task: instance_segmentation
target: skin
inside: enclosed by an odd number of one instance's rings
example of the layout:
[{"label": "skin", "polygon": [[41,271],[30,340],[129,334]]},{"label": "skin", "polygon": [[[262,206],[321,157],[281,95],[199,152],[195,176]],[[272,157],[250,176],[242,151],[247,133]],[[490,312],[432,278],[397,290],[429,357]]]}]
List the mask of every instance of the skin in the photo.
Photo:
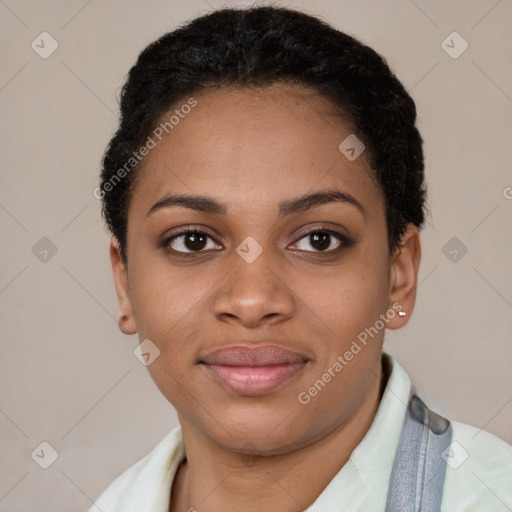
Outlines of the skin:
[{"label": "skin", "polygon": [[[192,507],[201,512],[225,510],[297,512],[309,507],[344,464],[371,424],[381,397],[383,381],[381,358],[384,328],[306,405],[299,403],[298,394],[308,390],[349,348],[353,340],[397,302],[408,316],[393,316],[385,328],[400,329],[410,317],[414,307],[421,250],[418,228],[410,224],[402,239],[402,248],[390,256],[388,250],[383,193],[372,179],[364,154],[350,162],[337,147],[354,130],[338,115],[329,100],[303,85],[275,84],[260,90],[217,90],[196,95],[198,105],[144,158],[128,211],[127,266],[121,260],[117,241],[113,236],[110,253],[121,314],[120,327],[125,334],[138,333],[140,341],[149,338],[162,352],[147,369],[157,386],[178,412],[187,456],[173,483],[169,511],[185,511]],[[293,378],[266,395],[246,397],[228,391],[197,364],[201,353],[243,341],[255,344],[267,341],[307,354],[310,362]],[[334,189],[350,194],[363,206],[364,213],[348,202],[329,202],[280,218],[278,204],[305,194]],[[207,196],[226,204],[227,214],[207,213],[175,205],[146,214],[151,207],[168,193]],[[176,233],[178,227],[195,227],[210,235],[202,246],[185,246],[185,235],[160,248],[159,241]],[[327,254],[306,234],[314,228],[328,228],[350,237],[355,243],[345,246],[333,236],[326,241]],[[259,257],[249,264],[235,250],[248,235],[263,248]],[[188,257],[177,257],[173,250],[187,252]],[[331,250],[341,245],[338,255]]]}]

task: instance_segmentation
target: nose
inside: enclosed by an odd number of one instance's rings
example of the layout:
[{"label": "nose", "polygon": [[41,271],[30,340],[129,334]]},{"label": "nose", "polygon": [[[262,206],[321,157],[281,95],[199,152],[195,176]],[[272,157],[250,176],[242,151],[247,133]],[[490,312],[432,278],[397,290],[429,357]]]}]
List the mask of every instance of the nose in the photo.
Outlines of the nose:
[{"label": "nose", "polygon": [[229,262],[231,267],[214,299],[214,313],[219,320],[230,323],[238,323],[248,328],[279,323],[293,316],[295,301],[293,293],[287,283],[283,272],[271,258],[265,249],[256,260],[249,263],[236,253],[233,254],[233,261]]}]

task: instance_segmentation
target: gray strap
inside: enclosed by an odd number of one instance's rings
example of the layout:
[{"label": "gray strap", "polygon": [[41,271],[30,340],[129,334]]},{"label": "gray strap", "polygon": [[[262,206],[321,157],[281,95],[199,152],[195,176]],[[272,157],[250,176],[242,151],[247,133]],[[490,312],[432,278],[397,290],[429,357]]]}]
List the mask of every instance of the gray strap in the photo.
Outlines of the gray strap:
[{"label": "gray strap", "polygon": [[452,436],[452,428],[449,421],[430,410],[421,399],[413,395],[408,406],[394,461],[390,482],[385,512],[440,512],[446,468],[446,463],[442,456],[442,452],[450,445]]}]

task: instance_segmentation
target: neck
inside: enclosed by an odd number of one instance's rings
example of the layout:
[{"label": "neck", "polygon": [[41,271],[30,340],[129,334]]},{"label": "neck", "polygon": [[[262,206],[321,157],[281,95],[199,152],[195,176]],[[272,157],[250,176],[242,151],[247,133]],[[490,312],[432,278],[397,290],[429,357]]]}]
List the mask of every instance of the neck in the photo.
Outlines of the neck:
[{"label": "neck", "polygon": [[300,512],[306,510],[316,499],[348,460],[355,447],[360,443],[371,425],[381,399],[387,377],[379,365],[379,377],[359,407],[349,419],[320,440],[285,454],[276,456],[249,457],[228,451],[212,442],[190,424],[180,418],[187,459],[180,467],[174,480],[171,495],[170,512],[182,512],[191,511],[210,512],[238,510],[249,512]]}]

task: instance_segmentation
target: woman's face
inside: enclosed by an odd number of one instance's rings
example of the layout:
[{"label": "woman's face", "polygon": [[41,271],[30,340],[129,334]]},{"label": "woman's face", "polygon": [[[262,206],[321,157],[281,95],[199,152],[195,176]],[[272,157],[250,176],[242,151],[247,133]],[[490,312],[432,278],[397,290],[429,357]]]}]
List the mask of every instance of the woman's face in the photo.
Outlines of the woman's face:
[{"label": "woman's face", "polygon": [[145,157],[129,207],[127,241],[127,270],[113,254],[117,289],[125,318],[120,325],[125,333],[138,332],[152,361],[147,368],[161,392],[177,409],[182,427],[194,430],[228,449],[280,453],[307,445],[335,430],[351,417],[370,391],[378,386],[385,315],[387,328],[396,328],[405,322],[391,306],[396,273],[389,258],[383,194],[370,177],[363,153],[354,159],[361,147],[350,138],[339,150],[340,143],[353,133],[350,126],[336,115],[328,100],[305,87],[277,84],[262,90],[220,90],[195,96],[197,103]]}]

